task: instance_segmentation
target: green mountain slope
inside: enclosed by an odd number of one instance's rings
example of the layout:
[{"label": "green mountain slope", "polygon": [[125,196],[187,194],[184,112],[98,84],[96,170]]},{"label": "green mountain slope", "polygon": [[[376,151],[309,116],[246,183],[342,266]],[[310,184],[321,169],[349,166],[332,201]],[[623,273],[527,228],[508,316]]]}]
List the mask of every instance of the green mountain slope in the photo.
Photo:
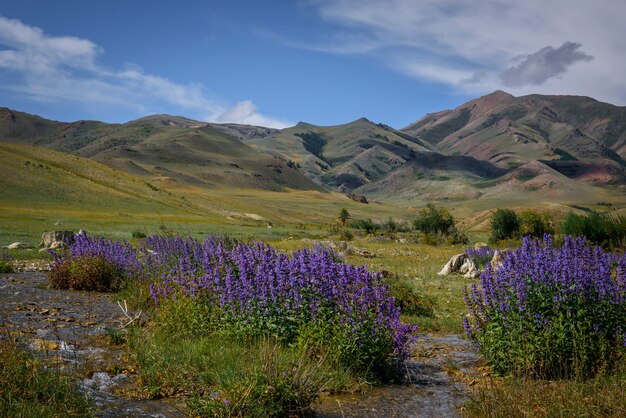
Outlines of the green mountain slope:
[{"label": "green mountain slope", "polygon": [[110,124],[94,121],[83,121],[68,123],[49,121],[39,117],[6,109],[0,112],[0,141],[38,146],[94,159],[107,165],[136,175],[143,176],[154,182],[177,182],[182,185],[189,184],[211,188],[227,186],[231,187],[254,188],[279,191],[286,188],[319,190],[318,186],[301,173],[288,165],[286,161],[259,153],[225,132],[234,129],[231,125],[220,129],[181,117],[162,115],[156,115],[125,124]]},{"label": "green mountain slope", "polygon": [[0,161],[2,161],[3,173],[0,177],[1,203],[4,207],[25,208],[44,208],[48,210],[63,209],[103,212],[115,212],[130,213],[153,212],[183,213],[190,209],[183,199],[158,188],[146,181],[116,170],[92,160],[36,147],[14,144],[0,143]]},{"label": "green mountain slope", "polygon": [[303,173],[318,183],[333,187],[341,187],[346,190],[377,180],[392,169],[412,158],[416,152],[431,151],[434,147],[428,143],[381,124],[375,124],[365,118],[361,118],[351,123],[333,126],[317,126],[301,122],[293,127],[285,129],[275,134],[256,140],[244,141],[260,152],[281,157],[298,164]]}]

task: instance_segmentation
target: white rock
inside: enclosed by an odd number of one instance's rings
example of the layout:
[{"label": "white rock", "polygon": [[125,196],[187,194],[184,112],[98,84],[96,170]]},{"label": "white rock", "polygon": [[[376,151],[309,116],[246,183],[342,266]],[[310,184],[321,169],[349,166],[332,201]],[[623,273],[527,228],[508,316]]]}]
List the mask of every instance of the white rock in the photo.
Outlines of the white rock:
[{"label": "white rock", "polygon": [[460,254],[453,256],[438,274],[438,275],[443,276],[456,273],[463,274],[467,278],[474,278],[480,276],[480,271],[475,261],[470,258],[465,254]]},{"label": "white rock", "polygon": [[26,243],[20,242],[15,242],[11,244],[5,247],[5,248],[10,249],[28,249],[35,248],[31,245]]},{"label": "white rock", "polygon": [[469,257],[465,254],[459,254],[454,256],[453,256],[438,274],[442,276],[447,275],[458,272],[461,267]]}]

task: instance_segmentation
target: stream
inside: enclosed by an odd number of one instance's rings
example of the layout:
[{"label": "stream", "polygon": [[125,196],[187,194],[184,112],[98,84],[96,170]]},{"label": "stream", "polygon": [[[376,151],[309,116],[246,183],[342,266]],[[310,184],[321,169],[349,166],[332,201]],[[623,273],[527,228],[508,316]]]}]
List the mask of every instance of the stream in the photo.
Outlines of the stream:
[{"label": "stream", "polygon": [[[77,378],[79,386],[93,399],[100,417],[184,417],[181,399],[150,400],[141,398],[141,392],[132,362],[125,349],[111,344],[110,330],[118,329],[129,320],[108,294],[46,289],[47,277],[43,271],[28,271],[0,275],[0,328],[3,339],[9,333],[43,356],[47,364],[59,368]],[[315,406],[316,416],[325,418],[340,417],[459,417],[458,407],[468,399],[467,387],[472,385],[479,371],[480,359],[468,342],[457,335],[441,336],[421,336],[413,347],[411,360],[407,363],[405,384],[374,388],[363,394],[332,396],[323,396]]]}]

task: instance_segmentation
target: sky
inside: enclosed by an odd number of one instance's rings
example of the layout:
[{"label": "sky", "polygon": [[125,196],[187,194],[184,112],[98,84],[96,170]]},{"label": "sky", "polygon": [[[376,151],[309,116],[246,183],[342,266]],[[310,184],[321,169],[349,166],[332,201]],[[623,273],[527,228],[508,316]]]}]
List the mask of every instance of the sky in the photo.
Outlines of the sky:
[{"label": "sky", "polygon": [[345,123],[363,117],[401,129],[428,113],[458,106],[473,98],[501,89],[515,95],[538,94],[583,95],[621,106],[626,105],[626,4],[623,0],[470,0],[330,0],[132,1],[122,0],[92,1],[40,1],[22,0],[0,4],[0,105],[62,121],[90,119],[121,123],[151,114],[166,113],[204,121],[241,123],[282,128],[303,121],[324,126]]}]

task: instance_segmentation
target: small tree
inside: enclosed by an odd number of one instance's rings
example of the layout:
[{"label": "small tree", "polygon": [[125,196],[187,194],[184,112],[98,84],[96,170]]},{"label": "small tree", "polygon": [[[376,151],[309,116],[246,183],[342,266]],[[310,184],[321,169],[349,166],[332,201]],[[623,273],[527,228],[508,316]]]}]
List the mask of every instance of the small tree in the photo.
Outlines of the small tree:
[{"label": "small tree", "polygon": [[339,219],[343,227],[346,223],[349,218],[350,220],[350,215],[347,209],[346,208],[342,208],[340,211],[339,215]]},{"label": "small tree", "polygon": [[420,210],[418,216],[413,222],[415,229],[426,234],[434,234],[449,235],[455,231],[454,223],[454,219],[447,209],[436,207],[434,204],[430,203],[424,209]]},{"label": "small tree", "polygon": [[513,211],[509,209],[498,209],[493,215],[491,222],[491,233],[490,240],[494,242],[519,236],[521,221],[517,214]]}]

